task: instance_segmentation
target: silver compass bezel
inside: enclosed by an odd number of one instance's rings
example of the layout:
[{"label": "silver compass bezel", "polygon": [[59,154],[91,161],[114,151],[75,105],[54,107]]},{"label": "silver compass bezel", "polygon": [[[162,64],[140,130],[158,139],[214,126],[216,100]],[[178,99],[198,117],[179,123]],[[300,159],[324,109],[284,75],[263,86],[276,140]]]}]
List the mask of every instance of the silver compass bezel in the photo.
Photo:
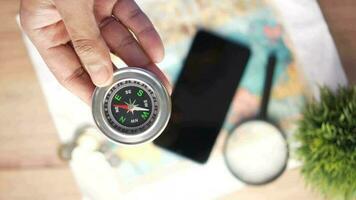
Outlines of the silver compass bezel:
[{"label": "silver compass bezel", "polygon": [[[93,93],[92,102],[92,113],[94,121],[103,134],[109,139],[115,143],[132,145],[137,144],[148,142],[153,140],[159,136],[163,131],[167,125],[170,118],[171,112],[171,100],[168,91],[155,74],[141,68],[135,67],[125,67],[117,70],[114,74],[113,79],[113,83],[106,87],[97,87]],[[147,129],[142,132],[137,133],[133,134],[129,134],[120,132],[112,127],[107,120],[105,115],[104,108],[105,98],[108,92],[119,82],[125,79],[142,82],[148,85],[152,89],[156,96],[158,103],[158,113],[156,118],[153,124]]]}]

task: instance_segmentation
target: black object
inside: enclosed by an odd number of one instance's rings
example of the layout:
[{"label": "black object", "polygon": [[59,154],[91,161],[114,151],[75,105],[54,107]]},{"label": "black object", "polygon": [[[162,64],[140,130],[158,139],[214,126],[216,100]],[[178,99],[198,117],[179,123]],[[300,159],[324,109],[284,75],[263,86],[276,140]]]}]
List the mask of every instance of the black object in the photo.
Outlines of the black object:
[{"label": "black object", "polygon": [[273,81],[273,77],[276,63],[276,56],[273,54],[272,53],[269,57],[268,62],[266,68],[266,72],[265,77],[263,94],[261,103],[260,108],[260,110],[258,118],[265,120],[267,117],[268,108],[270,97],[271,90]]},{"label": "black object", "polygon": [[203,163],[208,159],[218,134],[223,124],[231,102],[236,92],[242,75],[250,55],[250,50],[246,47],[213,34],[202,30],[197,33],[185,62],[184,66],[173,91],[172,98],[172,113],[171,120],[163,134],[153,142],[157,145],[198,162]]},{"label": "black object", "polygon": [[[268,108],[273,80],[273,77],[276,64],[276,55],[272,53],[269,55],[268,62],[266,68],[264,87],[262,99],[260,105],[260,109],[259,114],[255,117],[248,119],[246,119],[237,124],[232,130],[232,132],[241,126],[247,123],[254,121],[263,121],[273,126],[278,130],[285,142],[286,147],[285,158],[281,164],[280,162],[280,167],[278,171],[266,179],[261,180],[257,181],[256,180],[252,181],[246,178],[242,178],[242,176],[231,166],[227,157],[227,144],[232,134],[227,137],[224,147],[224,156],[225,162],[228,168],[233,175],[242,181],[248,184],[255,185],[260,185],[268,183],[276,179],[283,173],[286,168],[289,155],[288,145],[285,136],[283,132],[278,125],[268,118]],[[264,166],[259,166],[262,168]]]}]

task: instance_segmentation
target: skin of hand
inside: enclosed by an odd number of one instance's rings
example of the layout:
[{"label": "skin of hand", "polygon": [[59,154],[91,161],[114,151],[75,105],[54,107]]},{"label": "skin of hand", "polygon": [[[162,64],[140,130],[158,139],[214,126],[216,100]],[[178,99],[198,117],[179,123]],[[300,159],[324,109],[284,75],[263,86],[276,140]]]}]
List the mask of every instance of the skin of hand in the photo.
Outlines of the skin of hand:
[{"label": "skin of hand", "polygon": [[151,22],[148,18],[133,0],[22,0],[20,8],[20,21],[24,31],[27,34],[54,75],[61,84],[84,101],[90,105],[91,99],[95,85],[101,87],[109,85],[112,81],[114,67],[110,58],[110,52],[118,56],[129,66],[144,67],[157,75],[165,85],[170,92],[171,90],[168,80],[160,70],[154,63],[160,62],[163,58],[164,54],[164,50],[162,42],[157,32]]}]

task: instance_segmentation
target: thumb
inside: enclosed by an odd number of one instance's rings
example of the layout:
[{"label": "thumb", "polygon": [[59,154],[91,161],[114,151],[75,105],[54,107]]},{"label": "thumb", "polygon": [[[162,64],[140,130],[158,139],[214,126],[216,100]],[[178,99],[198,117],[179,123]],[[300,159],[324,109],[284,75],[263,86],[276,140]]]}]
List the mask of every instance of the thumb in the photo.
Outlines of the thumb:
[{"label": "thumb", "polygon": [[105,86],[111,83],[112,80],[113,68],[110,58],[109,50],[100,33],[100,31],[96,21],[93,9],[94,4],[94,0],[54,0],[55,5],[59,12],[63,20],[73,45],[73,47],[80,60],[88,72],[94,84],[98,86]]}]

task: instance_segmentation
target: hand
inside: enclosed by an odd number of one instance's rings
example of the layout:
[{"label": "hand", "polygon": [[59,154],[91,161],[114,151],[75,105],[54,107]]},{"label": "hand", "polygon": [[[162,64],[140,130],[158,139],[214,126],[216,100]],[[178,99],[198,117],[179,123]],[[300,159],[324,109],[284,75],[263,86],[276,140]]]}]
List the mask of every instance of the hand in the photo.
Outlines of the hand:
[{"label": "hand", "polygon": [[133,0],[21,0],[20,19],[23,28],[36,47],[51,71],[62,85],[78,96],[87,103],[91,104],[91,98],[95,85],[100,86],[106,86],[112,82],[113,66],[110,59],[110,52],[114,53],[130,66],[142,66],[155,73],[159,76],[168,88],[169,86],[167,79],[154,63],[162,60],[164,55],[164,51],[162,42],[158,34],[150,21],[147,17]]}]

